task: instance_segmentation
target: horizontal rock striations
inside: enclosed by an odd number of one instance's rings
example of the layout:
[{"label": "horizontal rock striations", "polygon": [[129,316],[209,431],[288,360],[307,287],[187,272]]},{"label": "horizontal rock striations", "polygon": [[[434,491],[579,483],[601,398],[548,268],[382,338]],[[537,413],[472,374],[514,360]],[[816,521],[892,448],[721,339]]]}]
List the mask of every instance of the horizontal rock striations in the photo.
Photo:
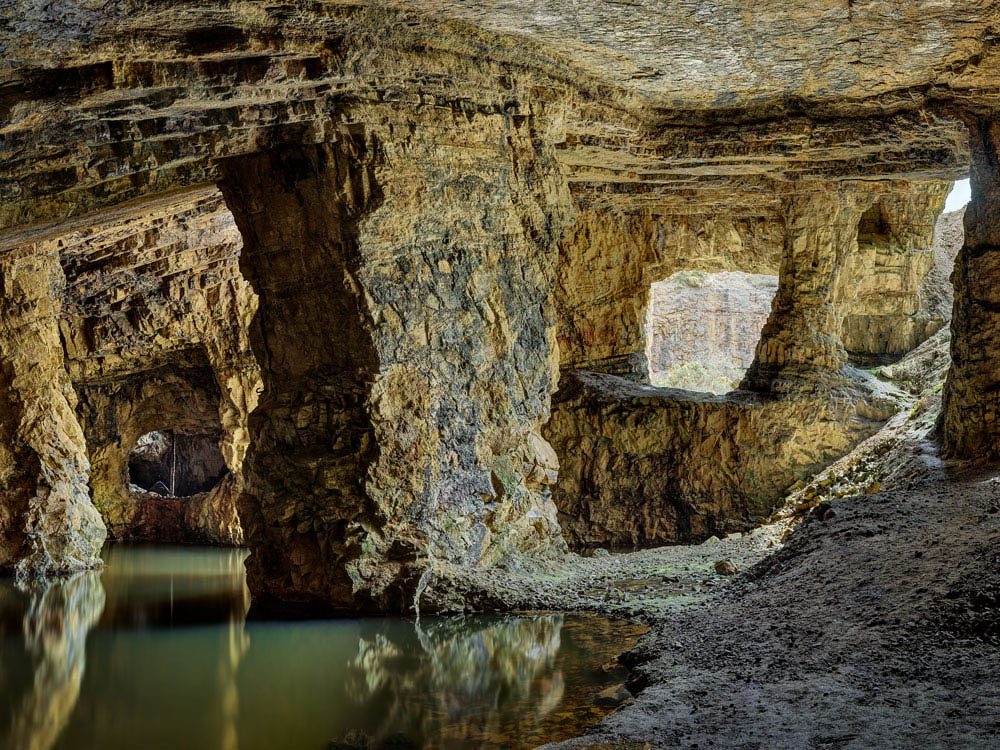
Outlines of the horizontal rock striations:
[{"label": "horizontal rock striations", "polygon": [[[191,0],[44,3],[15,0],[0,17],[0,268],[4,285],[0,329],[1,565],[35,573],[92,565],[103,534],[97,508],[116,537],[178,526],[235,543],[234,499],[238,494],[255,594],[355,609],[403,609],[434,579],[436,560],[472,567],[564,548],[551,494],[561,460],[567,489],[591,477],[613,480],[592,515],[628,493],[648,498],[645,523],[664,539],[726,527],[731,507],[745,516],[793,470],[817,464],[882,418],[884,400],[844,367],[848,352],[894,355],[934,327],[919,302],[919,244],[892,230],[888,250],[856,229],[877,201],[881,224],[928,228],[937,192],[914,185],[976,175],[969,244],[958,262],[953,373],[946,398],[945,441],[965,455],[993,437],[990,301],[989,219],[995,212],[995,114],[1000,106],[1000,19],[996,2],[820,3],[650,0],[592,8],[551,0],[538,4],[404,0],[370,3]],[[780,267],[779,292],[745,383],[756,395],[719,401],[659,394],[648,403],[627,384],[573,386],[576,368],[646,378],[644,325],[650,285],[678,270],[774,272]],[[163,418],[218,437],[231,476],[197,507],[155,506],[129,489],[123,467],[139,431],[166,429]],[[654,456],[638,474],[590,472],[578,436],[603,435],[602,410],[661,427],[662,443],[620,438],[620,456]],[[740,441],[740,460],[715,458],[748,425],[773,438],[754,481],[770,488],[762,495],[733,476],[763,437]],[[700,490],[694,477],[711,455],[715,509],[685,526],[674,500]],[[657,469],[715,428],[727,430],[661,479]],[[542,437],[561,365],[566,389],[553,424]],[[556,486],[569,518],[576,497]],[[794,437],[799,419],[817,434]]]}]

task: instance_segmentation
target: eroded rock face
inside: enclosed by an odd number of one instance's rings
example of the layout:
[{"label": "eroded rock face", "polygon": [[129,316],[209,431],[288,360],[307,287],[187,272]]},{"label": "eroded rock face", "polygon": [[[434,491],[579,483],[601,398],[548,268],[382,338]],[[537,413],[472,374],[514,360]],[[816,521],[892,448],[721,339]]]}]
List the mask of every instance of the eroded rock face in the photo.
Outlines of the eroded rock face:
[{"label": "eroded rock face", "polygon": [[[741,345],[760,336],[740,390],[724,397],[630,384],[616,377],[565,371],[546,433],[563,462],[554,497],[570,544],[648,545],[703,539],[712,534],[738,530],[776,506],[792,484],[813,474],[875,432],[902,404],[901,395],[848,366],[842,336],[844,313],[856,304],[858,286],[851,277],[860,261],[857,238],[862,215],[883,196],[866,185],[808,185],[786,200],[783,252],[777,290],[763,326],[759,312],[752,338],[744,330]],[[719,313],[696,309],[679,294],[674,301],[678,325],[668,326],[673,343],[690,352],[695,339],[708,340]],[[918,187],[902,192],[907,201],[916,193],[940,211],[940,187],[921,193]],[[734,338],[727,324],[719,351]],[[905,318],[907,310],[893,307],[897,319]],[[698,321],[682,320],[688,310]],[[659,355],[667,348],[661,334]],[[886,206],[899,202],[886,197]]]},{"label": "eroded rock face", "polygon": [[854,299],[847,301],[844,313],[842,340],[850,359],[861,366],[893,361],[910,351],[943,327],[950,318],[950,306],[944,310],[937,299],[939,291],[932,287],[938,280],[929,276],[935,264],[935,227],[951,186],[947,183],[898,185],[893,192],[879,197],[860,219],[857,251],[845,259],[847,284],[853,288]]},{"label": "eroded rock face", "polygon": [[[249,348],[248,329],[257,299],[238,271],[241,237],[217,189],[202,189],[105,214],[44,239],[58,255],[67,280],[59,324],[69,372],[80,401],[78,410],[91,464],[90,491],[114,539],[239,544],[244,539],[234,505],[242,483],[242,463],[248,445],[247,420],[259,394],[259,370]],[[231,476],[209,491],[190,498],[166,498],[129,485],[128,457],[140,436],[154,430],[174,430],[186,435],[211,435],[217,440]]]},{"label": "eroded rock face", "polygon": [[740,385],[747,390],[771,393],[797,389],[797,379],[808,378],[815,372],[837,372],[847,363],[841,337],[842,321],[845,299],[853,296],[853,289],[843,283],[846,258],[857,252],[857,237],[859,218],[872,201],[869,196],[851,191],[839,193],[837,188],[817,186],[814,191],[786,201],[784,254],[779,275],[779,285],[769,318],[762,331],[754,361]]},{"label": "eroded rock face", "polygon": [[780,399],[762,398],[742,391],[719,397],[640,384],[615,376],[579,371],[566,376],[553,400],[553,418],[544,431],[561,458],[560,478],[553,492],[566,539],[572,546],[646,546],[703,540],[712,535],[745,530],[757,518],[767,515],[792,484],[818,471],[873,433],[898,409],[897,395],[856,370],[850,380],[840,378],[827,386]]},{"label": "eroded rock face", "polygon": [[560,366],[565,370],[584,369],[611,373],[639,380],[648,380],[647,345],[647,317],[651,285],[681,270],[713,273],[735,270],[763,274],[776,272],[780,260],[783,234],[782,224],[774,215],[764,218],[659,216],[647,213],[618,214],[595,207],[583,212],[561,242],[556,296],[559,313]]},{"label": "eroded rock face", "polygon": [[983,118],[972,124],[973,163],[972,176],[972,199],[965,212],[965,243],[956,260],[952,277],[955,297],[951,349],[952,365],[944,389],[941,430],[944,453],[950,457],[985,460],[1000,459],[1000,361],[1000,245],[1000,120]]},{"label": "eroded rock face", "polygon": [[[128,239],[88,242],[66,274],[96,295],[62,320],[70,379],[106,425],[125,425],[138,381],[155,371],[163,387],[211,371],[222,407],[223,449],[234,476],[252,437],[244,506],[254,509],[252,586],[284,598],[398,608],[432,558],[486,566],[509,552],[560,546],[546,493],[558,463],[540,432],[555,382],[557,313],[562,364],[644,377],[642,324],[650,282],[681,268],[770,272],[784,264],[782,290],[750,384],[774,396],[801,391],[773,386],[821,373],[822,389],[843,384],[844,255],[851,246],[849,217],[866,209],[827,201],[861,177],[873,193],[890,194],[893,182],[963,177],[970,161],[965,121],[1000,109],[995,3],[820,3],[806,10],[791,0],[674,5],[644,1],[607,12],[551,1],[527,14],[524,3],[372,3],[90,2],[42,3],[18,0],[0,30],[4,84],[0,93],[0,247],[23,247],[26,231],[65,235],[116,211],[121,223],[143,226],[122,203],[168,220]],[[66,393],[63,364],[40,366],[4,354],[5,389],[12,393],[1,442],[24,487],[22,454],[60,455],[58,475],[81,491],[86,474],[76,427],[54,394]],[[223,179],[249,247],[242,265],[264,300],[253,349],[263,362],[264,408],[249,424],[259,382],[241,333],[254,309],[232,261],[210,251],[236,239],[198,241],[214,209],[185,198]],[[31,392],[6,372],[26,372],[52,404],[51,423],[33,445],[21,414]],[[61,317],[42,308],[75,301],[57,290],[30,298],[27,327]],[[956,375],[956,402],[979,404],[980,376]],[[570,194],[584,211],[555,256],[559,233],[572,222]],[[196,240],[190,246],[166,241],[175,220]],[[859,337],[895,346],[895,339],[867,323]],[[21,519],[24,499],[4,499],[4,512]],[[52,535],[80,538],[81,518]],[[982,370],[971,344],[957,361]],[[784,254],[786,222],[795,235]],[[94,473],[119,483],[118,471]]]},{"label": "eroded rock face", "polygon": [[472,566],[493,564],[509,553],[561,549],[562,541],[547,487],[554,480],[558,461],[539,432],[555,382],[555,317],[552,299],[556,239],[570,212],[568,195],[531,117],[484,113],[416,112],[427,132],[461,132],[461,145],[415,137],[391,140],[388,129],[399,114],[377,107],[354,114],[362,121],[386,124],[343,131],[337,144],[285,150],[226,162],[223,189],[246,241],[241,265],[261,300],[252,343],[262,367],[265,394],[251,418],[252,446],[247,465],[247,491],[240,506],[252,550],[247,569],[254,594],[387,610],[409,606],[423,573],[437,558]]},{"label": "eroded rock face", "polygon": [[76,400],[66,369],[59,335],[60,293],[66,283],[56,254],[37,244],[32,243],[0,252],[0,494],[0,570],[21,576],[58,574],[100,565],[98,555],[107,531],[89,496],[87,484],[89,468],[83,433],[74,411]]}]

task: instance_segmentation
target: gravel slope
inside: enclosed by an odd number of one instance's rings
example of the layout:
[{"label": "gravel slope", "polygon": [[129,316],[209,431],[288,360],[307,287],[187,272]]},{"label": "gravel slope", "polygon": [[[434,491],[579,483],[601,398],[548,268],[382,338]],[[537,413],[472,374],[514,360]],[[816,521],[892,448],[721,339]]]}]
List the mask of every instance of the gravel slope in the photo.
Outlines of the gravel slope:
[{"label": "gravel slope", "polygon": [[764,560],[712,604],[665,617],[640,643],[631,658],[640,664],[629,679],[637,700],[594,726],[588,736],[549,747],[563,749],[627,747],[808,748],[995,748],[1000,746],[1000,490],[997,479],[931,482],[910,489],[835,501],[831,505],[836,515],[825,521],[813,520],[798,527],[781,550]]}]

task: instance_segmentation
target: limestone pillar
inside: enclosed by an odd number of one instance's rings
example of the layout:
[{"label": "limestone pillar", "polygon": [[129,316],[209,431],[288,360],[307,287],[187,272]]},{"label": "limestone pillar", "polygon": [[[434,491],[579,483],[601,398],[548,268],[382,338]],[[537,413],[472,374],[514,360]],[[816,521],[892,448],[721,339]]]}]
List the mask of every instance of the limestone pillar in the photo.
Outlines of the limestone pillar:
[{"label": "limestone pillar", "polygon": [[[251,443],[245,464],[246,494],[239,508],[249,546],[248,581],[254,596],[323,603],[352,609],[397,610],[411,607],[416,591],[437,579],[437,562],[474,566],[492,565],[508,554],[563,546],[548,486],[555,480],[558,461],[538,429],[546,420],[557,373],[553,292],[557,241],[569,200],[564,180],[534,134],[530,117],[494,113],[460,114],[438,107],[415,114],[394,109],[355,115],[358,121],[376,123],[385,116],[422,119],[392,133],[373,128],[342,133],[336,143],[282,148],[224,162],[222,188],[245,240],[241,268],[260,298],[250,343],[262,369],[263,393],[250,422]],[[435,606],[425,595],[424,612]]]},{"label": "limestone pillar", "polygon": [[82,431],[74,411],[76,398],[66,371],[58,327],[60,297],[65,280],[56,253],[44,251],[34,244],[0,251],[0,570],[13,571],[20,577],[63,573],[99,565],[99,552],[105,537],[105,527],[88,494],[89,465]]},{"label": "limestone pillar", "polygon": [[1000,119],[979,120],[970,127],[972,160],[971,182],[972,198],[965,215],[965,242],[956,260],[952,279],[955,293],[952,323],[952,362],[943,393],[942,433],[943,451],[949,457],[1000,460]]},{"label": "limestone pillar", "polygon": [[763,329],[754,360],[741,385],[745,389],[766,392],[780,391],[779,381],[812,377],[819,373],[838,371],[846,362],[846,354],[841,342],[842,306],[845,290],[842,283],[845,256],[857,249],[858,222],[865,207],[856,195],[839,191],[837,187],[825,189],[820,188],[794,196],[786,201],[786,232],[783,256],[779,273],[779,286],[768,320]]}]

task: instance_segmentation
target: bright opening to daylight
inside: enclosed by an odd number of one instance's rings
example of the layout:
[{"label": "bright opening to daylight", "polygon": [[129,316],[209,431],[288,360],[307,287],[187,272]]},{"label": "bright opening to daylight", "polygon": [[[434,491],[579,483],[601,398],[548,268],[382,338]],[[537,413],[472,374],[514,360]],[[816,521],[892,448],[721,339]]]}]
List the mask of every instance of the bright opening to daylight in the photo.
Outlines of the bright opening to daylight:
[{"label": "bright opening to daylight", "polygon": [[969,179],[955,181],[954,187],[947,199],[944,211],[947,213],[959,210],[965,207],[971,201],[971,188]]}]

